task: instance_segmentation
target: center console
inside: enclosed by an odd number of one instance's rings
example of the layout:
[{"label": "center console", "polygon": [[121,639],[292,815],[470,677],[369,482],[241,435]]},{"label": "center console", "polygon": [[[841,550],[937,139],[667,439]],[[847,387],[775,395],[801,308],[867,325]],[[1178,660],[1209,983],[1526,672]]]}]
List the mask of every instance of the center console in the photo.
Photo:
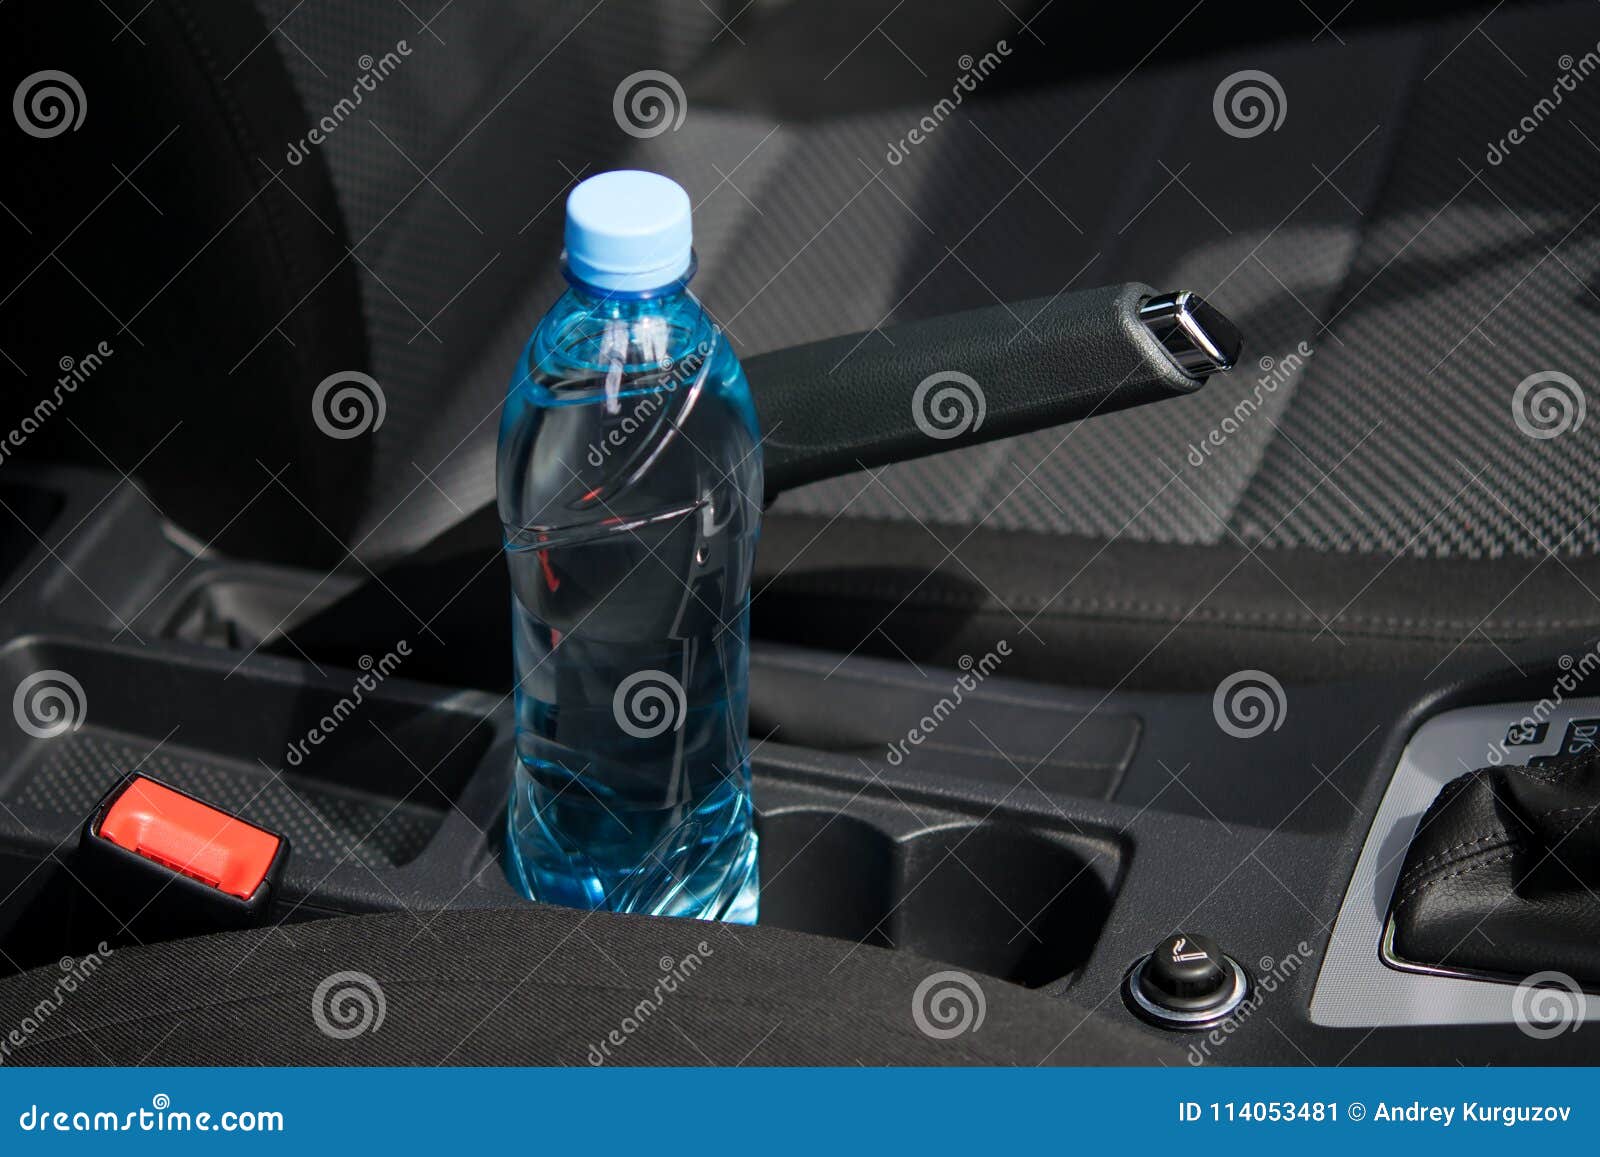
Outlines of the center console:
[{"label": "center console", "polygon": [[[951,711],[940,705],[970,668],[938,670],[757,642],[752,657],[752,747],[761,850],[762,922],[836,939],[841,960],[862,943],[914,952],[976,976],[1038,988],[1083,1009],[1189,1045],[1194,1063],[1549,1063],[1594,1058],[1586,1033],[1536,1039],[1521,1029],[1514,984],[1405,970],[1383,957],[1385,914],[1417,820],[1445,782],[1490,760],[1497,743],[1511,763],[1587,741],[1600,699],[1571,698],[1533,730],[1518,730],[1564,670],[1560,645],[1500,658],[1457,658],[1429,677],[1285,690],[1290,726],[1247,734],[1220,724],[1210,691],[1176,694],[1049,688],[988,673]],[[428,622],[373,639],[364,654],[270,653],[262,644],[329,603],[348,580],[195,558],[164,539],[160,516],[125,482],[89,471],[37,470],[5,499],[15,524],[0,536],[0,692],[14,697],[15,722],[0,729],[0,972],[35,967],[128,935],[97,899],[73,852],[83,821],[118,778],[136,771],[284,837],[291,848],[270,913],[272,925],[389,909],[409,913],[422,931],[442,908],[521,905],[499,864],[514,744],[508,694],[414,677],[406,655]],[[1143,992],[1185,1000],[1214,980],[1228,991],[1226,1011],[1177,1024],[1141,1008],[1128,987],[1152,976]],[[454,657],[507,669],[505,653]]]}]

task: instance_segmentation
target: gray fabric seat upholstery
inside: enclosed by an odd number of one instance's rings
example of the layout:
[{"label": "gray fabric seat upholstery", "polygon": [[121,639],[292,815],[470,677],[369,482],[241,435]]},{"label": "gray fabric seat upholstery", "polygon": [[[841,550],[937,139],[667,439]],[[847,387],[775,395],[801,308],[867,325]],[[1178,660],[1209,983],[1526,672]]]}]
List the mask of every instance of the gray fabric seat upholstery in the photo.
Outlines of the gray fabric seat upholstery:
[{"label": "gray fabric seat upholstery", "polygon": [[[488,497],[496,405],[519,342],[555,291],[561,195],[573,178],[607,164],[660,167],[688,186],[696,203],[701,293],[744,353],[1082,285],[1132,279],[1203,291],[1242,324],[1247,363],[1194,398],[814,486],[781,499],[769,518],[764,572],[779,579],[756,603],[761,631],[868,650],[949,658],[1005,630],[1025,642],[1019,668],[1052,679],[1157,682],[1200,680],[1247,662],[1278,663],[1286,677],[1327,677],[1595,621],[1594,424],[1543,440],[1523,433],[1511,410],[1518,383],[1548,369],[1583,379],[1592,363],[1600,93],[1578,89],[1497,166],[1485,153],[1550,93],[1563,56],[1594,45],[1597,20],[1586,5],[1498,11],[1474,33],[1475,17],[1277,45],[1017,90],[1004,86],[1006,62],[897,165],[885,155],[928,110],[910,99],[796,120],[743,99],[768,41],[735,44],[709,13],[628,12],[626,3],[595,14],[557,47],[564,22],[547,13],[523,36],[482,37],[482,17],[458,20],[444,47],[426,41],[372,101],[371,125],[352,124],[326,146],[353,237],[358,238],[375,373],[391,398],[374,465],[379,487],[357,534],[374,558],[414,547],[449,502],[465,508]],[[269,25],[285,15],[306,55],[278,46],[310,109],[331,103],[341,82],[312,63],[356,56],[371,28],[264,2]],[[681,76],[688,106],[680,128],[640,141],[619,133],[606,92],[644,66]],[[1246,68],[1270,74],[1283,90],[1281,126],[1246,138],[1221,130],[1212,99],[1223,79]],[[927,58],[916,73],[876,36],[843,63],[895,72],[906,92],[948,94],[954,62]],[[962,30],[978,49],[1007,34],[1001,14]],[[536,60],[498,112],[489,107]],[[587,46],[605,40],[603,68]]]},{"label": "gray fabric seat upholstery", "polygon": [[[1387,14],[1322,22],[1279,13],[1206,50],[1215,29],[1182,4],[1104,42],[1057,6],[950,5],[935,20],[892,0],[833,5],[567,0],[440,7],[258,0],[254,10],[163,0],[134,23],[164,62],[142,105],[98,99],[83,133],[33,140],[0,191],[18,226],[5,355],[16,367],[9,422],[51,383],[42,370],[112,334],[115,349],[71,423],[53,422],[28,448],[136,470],[181,539],[247,557],[353,571],[401,558],[490,497],[497,409],[520,344],[558,290],[562,197],[582,175],[627,164],[667,171],[694,196],[702,295],[743,355],[859,330],[880,345],[893,323],[1130,279],[1206,293],[1242,326],[1246,363],[1193,397],[814,486],[782,497],[767,519],[754,614],[758,635],[838,649],[948,662],[1012,636],[1011,674],[1069,683],[1199,685],[1247,665],[1293,680],[1356,674],[1597,623],[1595,421],[1580,421],[1595,358],[1596,175],[1600,170],[1600,20],[1586,3],[1537,4],[1400,22]],[[384,421],[357,440],[331,440],[314,420],[313,393],[332,371],[370,373],[384,393]],[[50,4],[7,14],[11,51],[29,70],[77,33]],[[148,68],[123,37],[78,66],[102,95]],[[673,103],[668,122],[630,124],[618,109],[653,84]],[[1227,97],[1243,83],[1267,94],[1270,122],[1230,123]],[[1009,339],[1034,342],[1023,310]]]}]

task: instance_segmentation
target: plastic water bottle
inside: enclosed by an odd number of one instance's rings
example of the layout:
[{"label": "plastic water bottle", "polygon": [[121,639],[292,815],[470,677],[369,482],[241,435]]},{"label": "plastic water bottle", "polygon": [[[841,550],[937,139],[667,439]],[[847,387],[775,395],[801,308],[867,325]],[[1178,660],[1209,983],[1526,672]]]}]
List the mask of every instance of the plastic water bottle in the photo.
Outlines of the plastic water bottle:
[{"label": "plastic water bottle", "polygon": [[514,884],[531,899],[574,907],[754,923],[759,882],[747,749],[749,590],[762,499],[762,467],[754,406],[742,370],[718,327],[686,288],[694,269],[689,198],[679,185],[655,173],[617,170],[582,181],[567,199],[564,269],[570,287],[539,324],[520,359],[504,405],[498,452],[498,504],[513,591],[518,767],[508,813],[507,864]]}]

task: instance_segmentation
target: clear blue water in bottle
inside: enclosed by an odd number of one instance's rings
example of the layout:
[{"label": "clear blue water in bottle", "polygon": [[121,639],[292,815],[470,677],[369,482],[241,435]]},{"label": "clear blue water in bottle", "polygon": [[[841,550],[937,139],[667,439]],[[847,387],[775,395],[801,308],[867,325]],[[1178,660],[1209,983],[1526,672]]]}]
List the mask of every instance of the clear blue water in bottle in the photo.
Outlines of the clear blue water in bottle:
[{"label": "clear blue water in bottle", "polygon": [[753,825],[747,745],[749,586],[760,516],[762,469],[755,411],[746,380],[724,336],[686,287],[691,271],[687,197],[677,185],[652,173],[606,173],[578,185],[568,202],[566,270],[571,287],[541,321],[520,359],[503,409],[498,458],[498,501],[513,592],[518,767],[507,818],[507,865],[513,883],[529,898],[574,907],[754,923],[758,905],[757,842]]}]

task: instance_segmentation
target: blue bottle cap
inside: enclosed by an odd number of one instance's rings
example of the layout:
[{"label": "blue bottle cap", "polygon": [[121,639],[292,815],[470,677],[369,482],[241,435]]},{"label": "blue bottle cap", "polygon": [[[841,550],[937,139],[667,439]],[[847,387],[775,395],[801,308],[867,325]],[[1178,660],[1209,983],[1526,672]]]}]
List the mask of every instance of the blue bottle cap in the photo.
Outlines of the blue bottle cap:
[{"label": "blue bottle cap", "polygon": [[692,264],[691,201],[683,188],[667,177],[647,171],[621,170],[598,174],[579,183],[567,198],[565,233],[565,258],[569,275],[590,286],[609,291],[640,292],[659,289],[685,277]]}]

